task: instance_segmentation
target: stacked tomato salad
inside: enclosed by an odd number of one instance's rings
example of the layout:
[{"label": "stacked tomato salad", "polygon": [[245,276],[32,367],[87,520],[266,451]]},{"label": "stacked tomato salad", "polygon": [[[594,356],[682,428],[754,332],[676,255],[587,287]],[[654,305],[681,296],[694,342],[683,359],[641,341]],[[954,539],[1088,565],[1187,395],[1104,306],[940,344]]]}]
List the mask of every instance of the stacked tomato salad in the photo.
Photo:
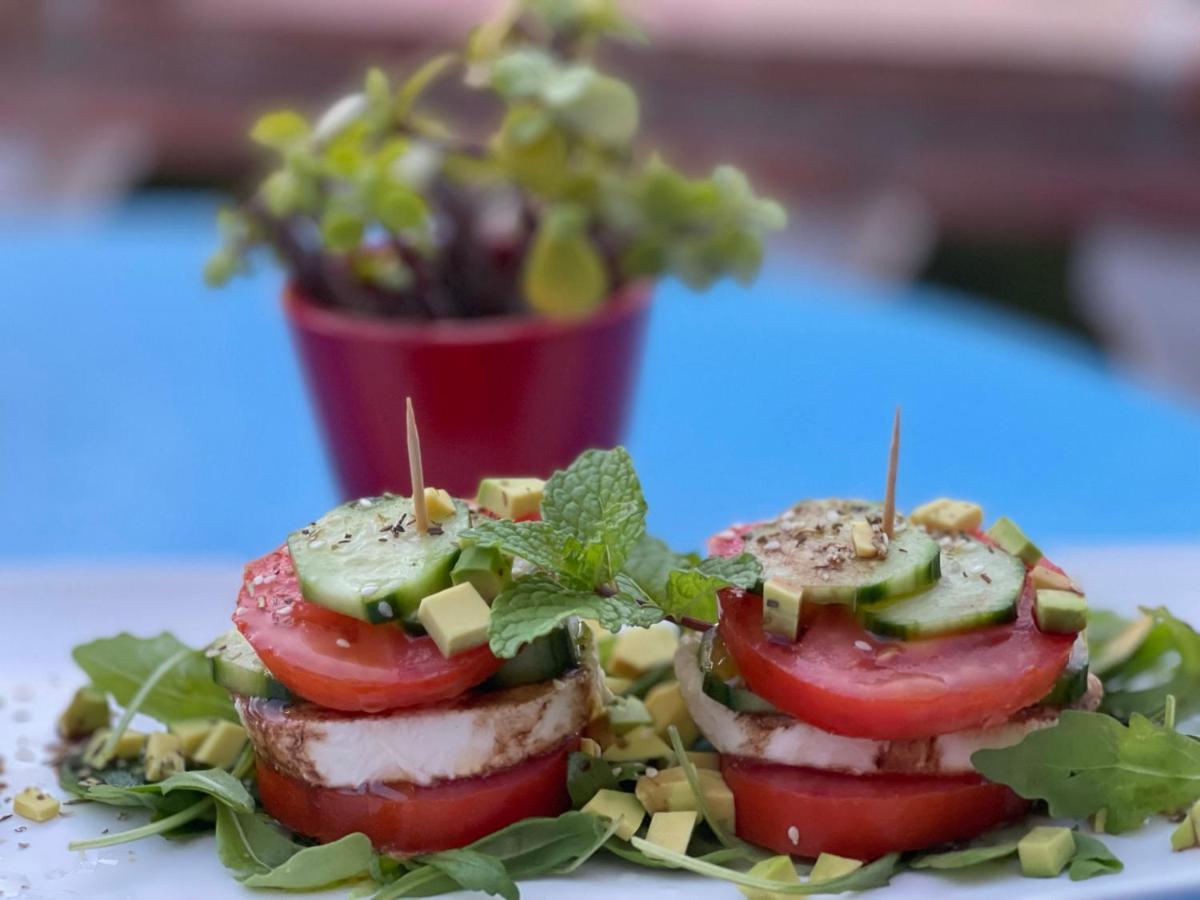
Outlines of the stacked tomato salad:
[{"label": "stacked tomato salad", "polygon": [[571,806],[566,790],[568,753],[576,749],[593,705],[597,683],[586,631],[564,621],[502,660],[489,647],[490,602],[512,582],[512,556],[472,542],[466,532],[484,518],[536,520],[544,484],[536,479],[487,479],[474,502],[466,502],[431,487],[423,490],[427,523],[418,523],[413,499],[389,494],[346,503],[289,536],[286,544],[247,565],[233,618],[236,628],[210,648],[215,680],[230,691],[256,754],[258,788],[264,810],[291,830],[324,842],[362,831],[380,850],[400,854],[424,853],[463,846],[525,817],[558,815]]},{"label": "stacked tomato salad", "polygon": [[860,861],[970,838],[1026,812],[1029,804],[1008,787],[985,780],[970,764],[974,751],[1016,745],[1029,733],[1055,724],[1064,708],[1094,710],[1102,699],[1100,681],[1088,673],[1085,600],[1072,581],[1005,517],[981,533],[983,512],[973,503],[944,499],[921,506],[907,519],[897,516],[889,539],[880,506],[856,500],[804,500],[771,521],[728,529],[709,540],[714,556],[751,552],[761,563],[763,580],[759,590],[721,590],[718,627],[681,643],[675,669],[690,715],[721,756],[721,773],[735,796],[737,832],[742,838],[777,852],[812,857],[826,852]]}]

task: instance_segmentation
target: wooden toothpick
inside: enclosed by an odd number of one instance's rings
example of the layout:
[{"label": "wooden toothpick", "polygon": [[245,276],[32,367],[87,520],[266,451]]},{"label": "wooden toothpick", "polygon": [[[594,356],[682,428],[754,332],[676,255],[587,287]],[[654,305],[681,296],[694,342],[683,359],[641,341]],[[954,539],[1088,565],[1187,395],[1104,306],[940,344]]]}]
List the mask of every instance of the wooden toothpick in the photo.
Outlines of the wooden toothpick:
[{"label": "wooden toothpick", "polygon": [[889,460],[883,512],[883,530],[889,539],[893,538],[895,514],[895,490],[897,473],[900,436],[900,408],[898,405],[895,412],[889,455]]},{"label": "wooden toothpick", "polygon": [[406,397],[407,441],[412,491],[412,498],[417,532],[423,535],[428,532],[428,515],[426,507],[420,441],[411,397]]}]

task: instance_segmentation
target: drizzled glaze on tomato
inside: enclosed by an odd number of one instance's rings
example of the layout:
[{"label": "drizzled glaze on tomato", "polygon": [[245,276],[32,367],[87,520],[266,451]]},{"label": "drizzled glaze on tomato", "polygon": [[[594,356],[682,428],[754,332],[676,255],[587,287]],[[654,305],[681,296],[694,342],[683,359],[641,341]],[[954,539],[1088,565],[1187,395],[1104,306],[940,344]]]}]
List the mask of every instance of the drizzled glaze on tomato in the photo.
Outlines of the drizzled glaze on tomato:
[{"label": "drizzled glaze on tomato", "polygon": [[[733,589],[721,591],[720,632],[750,689],[797,718],[828,731],[849,736],[888,740],[914,739],[996,724],[1045,697],[1066,665],[1075,635],[1044,634],[1033,621],[1033,588],[1028,578],[1013,622],[959,634],[914,641],[881,639],[865,630],[846,607],[834,605],[806,608],[799,641],[784,643],[763,633],[761,596]],[[710,552],[737,553],[743,548],[739,533],[732,530],[718,535],[710,545]]]},{"label": "drizzled glaze on tomato", "polygon": [[314,703],[336,710],[372,712],[449,700],[490,677],[502,664],[485,645],[446,659],[431,638],[410,636],[397,624],[369,624],[303,600],[290,555],[283,547],[247,565],[233,620],[274,676],[295,694]]}]

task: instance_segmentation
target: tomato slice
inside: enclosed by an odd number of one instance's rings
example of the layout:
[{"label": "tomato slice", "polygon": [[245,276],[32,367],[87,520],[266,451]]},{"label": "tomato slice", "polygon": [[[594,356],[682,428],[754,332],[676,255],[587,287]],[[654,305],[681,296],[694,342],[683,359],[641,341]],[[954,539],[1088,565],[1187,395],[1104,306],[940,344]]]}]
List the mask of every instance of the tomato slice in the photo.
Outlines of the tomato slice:
[{"label": "tomato slice", "polygon": [[952,841],[970,839],[991,828],[1022,816],[1030,805],[1007,787],[988,782],[977,775],[948,776],[850,775],[821,770],[768,764],[731,756],[721,756],[721,771],[735,798],[736,833],[744,839],[779,853],[811,857],[827,852],[866,861],[890,852],[921,849]]},{"label": "tomato slice", "polygon": [[491,676],[502,664],[485,645],[446,659],[429,636],[412,637],[396,624],[373,625],[326,609],[303,600],[290,556],[282,547],[247,566],[233,621],[275,677],[297,696],[335,710],[373,712],[436,702],[454,698]]},{"label": "tomato slice", "polygon": [[559,815],[571,806],[566,787],[568,751],[578,747],[578,738],[560,749],[494,774],[448,781],[427,787],[404,783],[380,783],[352,789],[315,786],[281,773],[260,759],[257,763],[258,787],[264,809],[290,830],[328,843],[353,832],[364,832],[380,851],[405,854],[425,853],[461,847],[524,818]]}]

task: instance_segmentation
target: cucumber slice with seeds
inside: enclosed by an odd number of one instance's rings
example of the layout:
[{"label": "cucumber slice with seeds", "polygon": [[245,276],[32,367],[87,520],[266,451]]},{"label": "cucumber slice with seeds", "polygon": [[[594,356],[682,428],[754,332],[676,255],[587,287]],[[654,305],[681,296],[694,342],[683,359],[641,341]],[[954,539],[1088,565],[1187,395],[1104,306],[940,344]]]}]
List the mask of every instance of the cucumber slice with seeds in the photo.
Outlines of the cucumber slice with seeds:
[{"label": "cucumber slice with seeds", "polygon": [[865,627],[878,634],[903,638],[909,640],[971,630],[1010,621],[1016,617],[1018,603],[1024,587],[1026,572],[1024,564],[1014,556],[969,537],[943,538],[941,580],[921,593],[860,609],[860,617]]},{"label": "cucumber slice with seeds", "polygon": [[211,663],[214,680],[225,689],[240,695],[282,700],[290,700],[291,692],[271,674],[244,636],[235,627],[211,644],[206,651]]},{"label": "cucumber slice with seeds", "polygon": [[420,535],[415,529],[412,503],[408,497],[386,496],[356,500],[337,507],[312,524],[289,535],[288,544],[304,599],[346,615],[374,623],[398,619],[412,619],[422,599],[451,585],[450,573],[459,555],[458,534],[470,526],[470,514],[465,503],[455,499],[455,517],[432,525],[427,535]]},{"label": "cucumber slice with seeds", "polygon": [[717,629],[713,628],[705,632],[698,649],[699,666],[702,676],[701,686],[704,693],[726,707],[739,712],[766,714],[780,714],[780,710],[768,701],[746,688],[733,660],[717,633]]},{"label": "cucumber slice with seeds", "polygon": [[912,593],[937,581],[940,573],[940,548],[936,541],[898,516],[894,536],[884,558],[860,559],[855,554],[851,533],[852,522],[864,519],[880,521],[881,506],[857,500],[812,500],[799,502],[778,519],[753,529],[745,535],[745,548],[759,559],[763,567],[763,578],[778,578],[804,589],[804,602],[839,603],[854,606],[876,603],[890,597]]},{"label": "cucumber slice with seeds", "polygon": [[497,688],[507,688],[547,681],[579,665],[579,646],[567,626],[562,626],[536,639],[523,647],[514,657],[505,661],[489,681],[490,685]]}]

